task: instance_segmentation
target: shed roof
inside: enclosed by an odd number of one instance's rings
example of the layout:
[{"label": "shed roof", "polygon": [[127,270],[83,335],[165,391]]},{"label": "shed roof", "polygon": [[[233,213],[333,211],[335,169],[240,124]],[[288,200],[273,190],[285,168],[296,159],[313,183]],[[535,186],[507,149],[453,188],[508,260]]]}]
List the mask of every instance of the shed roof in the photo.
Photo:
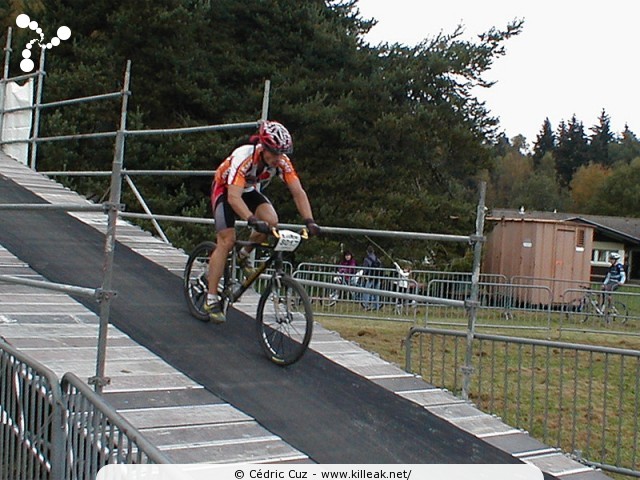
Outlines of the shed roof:
[{"label": "shed roof", "polygon": [[523,219],[572,222],[582,223],[593,226],[597,230],[615,239],[631,244],[640,245],[640,218],[577,214],[573,213],[534,211],[527,211],[511,209],[493,209],[487,220],[492,220],[496,221],[504,219]]}]

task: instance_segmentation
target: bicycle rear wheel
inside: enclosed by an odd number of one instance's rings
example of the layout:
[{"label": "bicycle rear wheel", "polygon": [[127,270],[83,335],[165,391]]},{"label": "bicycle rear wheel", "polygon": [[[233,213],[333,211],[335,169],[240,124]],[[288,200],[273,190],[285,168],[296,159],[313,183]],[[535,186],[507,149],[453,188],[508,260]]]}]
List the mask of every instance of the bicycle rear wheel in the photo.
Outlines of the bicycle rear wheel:
[{"label": "bicycle rear wheel", "polygon": [[[191,314],[200,321],[209,322],[209,316],[204,310],[204,305],[207,299],[208,287],[208,278],[209,258],[211,254],[216,247],[215,243],[211,241],[206,241],[201,243],[192,251],[186,264],[183,276],[183,289],[188,308]],[[227,272],[225,271],[222,282],[224,284],[227,280]]]},{"label": "bicycle rear wheel", "polygon": [[258,304],[256,317],[259,339],[264,351],[269,359],[280,366],[289,365],[300,359],[307,349],[312,336],[313,324],[313,314],[310,301],[304,288],[289,276],[273,276],[261,296]]},{"label": "bicycle rear wheel", "polygon": [[582,316],[581,322],[584,323],[592,320],[601,316],[603,313],[600,309],[595,300],[587,298],[585,298],[579,311]]}]

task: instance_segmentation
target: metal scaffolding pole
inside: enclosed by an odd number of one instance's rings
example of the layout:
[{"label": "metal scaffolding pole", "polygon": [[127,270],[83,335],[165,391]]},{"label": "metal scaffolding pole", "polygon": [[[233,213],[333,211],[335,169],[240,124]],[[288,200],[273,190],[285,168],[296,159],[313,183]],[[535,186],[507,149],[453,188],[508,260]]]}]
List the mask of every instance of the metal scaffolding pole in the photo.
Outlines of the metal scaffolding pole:
[{"label": "metal scaffolding pole", "polygon": [[108,205],[108,224],[104,247],[104,256],[103,279],[100,302],[100,319],[97,356],[96,363],[96,375],[88,380],[93,385],[97,393],[102,393],[103,387],[109,384],[109,379],[105,377],[106,349],[110,310],[110,306],[115,293],[112,289],[114,254],[116,239],[116,226],[119,212],[121,208],[122,177],[121,173],[124,159],[125,136],[130,79],[131,61],[129,60],[126,65],[122,95],[120,126],[116,138],[111,180],[110,196]]},{"label": "metal scaffolding pole", "polygon": [[37,138],[39,133],[40,119],[40,115],[42,99],[43,85],[45,73],[44,71],[45,55],[46,49],[42,48],[41,51],[39,63],[39,68],[37,74],[37,82],[34,109],[33,124],[31,142],[30,165],[33,170],[36,170],[37,147]]},{"label": "metal scaffolding pole", "polygon": [[477,312],[479,305],[479,284],[482,255],[482,248],[484,241],[483,233],[484,229],[486,182],[481,182],[480,187],[480,196],[477,208],[476,227],[475,236],[471,238],[474,245],[474,253],[472,275],[471,289],[469,298],[466,302],[469,317],[467,331],[465,361],[462,371],[463,375],[462,396],[464,400],[468,400],[471,380],[474,371],[473,364],[473,345],[475,334],[475,327],[477,319]]}]

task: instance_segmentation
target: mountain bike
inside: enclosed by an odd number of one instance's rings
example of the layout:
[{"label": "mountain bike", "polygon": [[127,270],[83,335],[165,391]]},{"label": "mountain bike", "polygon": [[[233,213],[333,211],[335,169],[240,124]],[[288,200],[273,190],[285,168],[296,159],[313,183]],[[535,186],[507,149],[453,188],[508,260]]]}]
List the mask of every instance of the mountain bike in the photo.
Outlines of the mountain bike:
[{"label": "mountain bike", "polygon": [[[303,286],[283,271],[283,253],[294,252],[308,236],[306,229],[299,233],[288,230],[278,230],[273,228],[268,243],[256,243],[240,240],[236,241],[234,247],[228,256],[222,278],[218,286],[218,291],[225,314],[230,306],[237,302],[248,289],[255,285],[260,297],[257,307],[256,317],[259,342],[268,358],[278,365],[289,365],[300,359],[307,349],[312,336],[313,324],[313,314],[310,300]],[[215,248],[214,241],[206,241],[199,244],[190,254],[183,274],[183,289],[190,313],[200,321],[209,321],[209,317],[203,308],[207,298],[209,257]],[[238,252],[243,246],[260,247],[270,251],[268,258],[256,269],[244,276],[238,265]],[[266,273],[266,282],[256,282]]]},{"label": "mountain bike", "polygon": [[623,325],[627,322],[629,315],[628,307],[624,303],[614,299],[611,292],[601,292],[588,289],[586,286],[580,286],[585,290],[583,296],[577,299],[572,302],[572,310],[584,315],[581,321],[583,323],[595,316],[603,317],[606,323],[608,324],[615,320],[619,320]]}]

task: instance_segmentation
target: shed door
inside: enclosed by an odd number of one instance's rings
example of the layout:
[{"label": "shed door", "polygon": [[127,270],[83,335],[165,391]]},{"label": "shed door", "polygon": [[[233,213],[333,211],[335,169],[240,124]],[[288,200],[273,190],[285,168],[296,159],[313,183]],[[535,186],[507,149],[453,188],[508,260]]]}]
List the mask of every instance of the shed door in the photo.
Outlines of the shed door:
[{"label": "shed door", "polygon": [[573,279],[573,265],[575,253],[576,230],[572,230],[558,229],[556,233],[556,237],[555,260],[554,265],[555,269],[553,277],[557,279]]}]

